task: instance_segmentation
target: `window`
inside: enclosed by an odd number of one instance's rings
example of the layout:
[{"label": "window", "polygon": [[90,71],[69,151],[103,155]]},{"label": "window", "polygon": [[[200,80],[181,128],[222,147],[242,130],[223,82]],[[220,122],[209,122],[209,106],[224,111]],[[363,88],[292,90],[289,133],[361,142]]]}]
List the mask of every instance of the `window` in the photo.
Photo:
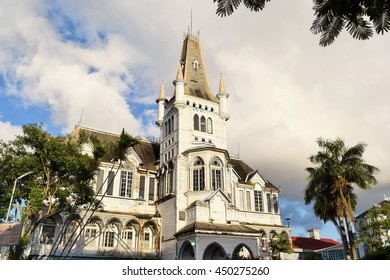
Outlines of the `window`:
[{"label": "window", "polygon": [[170,134],[172,130],[171,123],[171,119],[169,119],[168,122],[168,134]]},{"label": "window", "polygon": [[120,196],[123,197],[131,197],[132,185],[132,177],[133,173],[129,171],[121,171],[121,179]]},{"label": "window", "polygon": [[199,64],[198,60],[195,59],[192,64],[193,64],[193,68],[196,70],[198,70],[199,66]]},{"label": "window", "polygon": [[199,130],[199,117],[196,113],[194,116],[194,130],[200,131]]},{"label": "window", "polygon": [[201,158],[197,158],[194,162],[193,167],[193,190],[195,191],[199,191],[204,190],[205,186],[204,170],[204,163],[202,159]]},{"label": "window", "polygon": [[254,197],[255,207],[255,211],[259,212],[263,212],[263,204],[262,191],[256,190],[254,190]]},{"label": "window", "polygon": [[42,229],[42,235],[41,233],[40,243],[45,244],[53,244],[54,235],[55,231],[56,223],[53,218],[47,218],[44,222]]},{"label": "window", "polygon": [[211,186],[212,190],[222,189],[222,164],[220,160],[218,159],[214,159],[211,165]]},{"label": "window", "polygon": [[200,128],[201,132],[206,132],[206,119],[203,115],[200,120]]},{"label": "window", "polygon": [[140,176],[140,180],[139,193],[139,199],[143,200],[145,197],[145,176]]},{"label": "window", "polygon": [[273,203],[274,213],[278,213],[279,212],[278,205],[278,201],[277,196],[275,193],[273,196]]},{"label": "window", "polygon": [[207,121],[207,133],[212,134],[213,132],[213,123],[211,118],[208,118]]},{"label": "window", "polygon": [[251,209],[251,195],[250,191],[246,191],[246,209],[247,211],[251,211],[252,207]]},{"label": "window", "polygon": [[155,178],[149,178],[149,200],[153,201],[154,200],[155,184]]},{"label": "window", "polygon": [[88,223],[85,229],[85,233],[84,238],[85,236],[85,242],[86,246],[96,246],[97,236],[98,238],[99,227],[96,222],[91,222],[89,223]]},{"label": "window", "polygon": [[97,194],[101,194],[102,192],[103,185],[104,179],[104,170],[100,170],[99,168],[97,175],[96,186],[96,192]]},{"label": "window", "polygon": [[115,245],[115,241],[116,237],[118,234],[118,230],[117,226],[113,223],[111,222],[106,229],[106,230],[104,233],[103,246],[106,247],[114,247]]},{"label": "window", "polygon": [[267,194],[267,206],[269,214],[271,212],[272,212],[271,196],[269,193],[268,193]]},{"label": "window", "polygon": [[115,174],[113,171],[110,171],[108,176],[108,180],[107,195],[112,195],[113,193],[113,185]]},{"label": "window", "polygon": [[240,209],[244,209],[245,204],[244,201],[244,192],[243,190],[239,190],[239,207]]},{"label": "window", "polygon": [[71,220],[73,221],[69,221],[68,225],[66,226],[65,233],[65,238],[63,239],[64,243],[65,244],[74,242],[79,232],[78,222],[75,220]]},{"label": "window", "polygon": [[103,246],[106,247],[114,247],[114,232],[108,231],[106,231],[104,237],[104,242]]}]

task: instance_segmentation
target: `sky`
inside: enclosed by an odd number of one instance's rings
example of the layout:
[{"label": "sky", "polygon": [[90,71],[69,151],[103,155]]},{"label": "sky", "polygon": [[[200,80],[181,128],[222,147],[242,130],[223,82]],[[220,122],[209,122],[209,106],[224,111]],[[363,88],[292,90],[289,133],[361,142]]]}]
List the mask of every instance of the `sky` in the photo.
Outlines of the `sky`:
[{"label": "sky", "polygon": [[157,113],[156,99],[163,80],[168,98],[173,92],[172,82],[175,78],[184,35],[191,26],[194,34],[198,31],[211,87],[217,93],[220,74],[223,73],[226,90],[229,94],[228,104],[230,116],[227,126],[228,147],[230,155],[238,156],[274,184],[281,187],[280,204],[283,220],[291,218],[292,235],[307,236],[307,229],[321,228],[321,236],[340,240],[333,225],[323,223],[313,215],[312,207],[303,203],[304,190],[307,184],[305,168],[312,165],[307,158],[319,150],[315,140],[319,137],[334,139],[341,136],[349,147],[361,142],[368,144],[364,156],[367,162],[379,168],[378,183],[369,190],[354,189],[358,196],[357,215],[390,195],[390,93],[390,80],[388,76],[390,34],[378,35],[367,41],[354,40],[345,30],[334,43],[326,48],[319,46],[319,36],[309,32],[313,18],[312,1],[291,1],[273,0],[259,13],[249,11],[242,5],[232,16],[221,18],[215,14],[216,5],[212,0],[128,1],[78,0],[24,1],[0,0],[0,140],[9,141],[22,132],[22,124],[41,123],[54,135],[67,135],[77,123],[94,128],[119,133],[123,129],[134,135],[158,137],[159,129],[155,124]]}]

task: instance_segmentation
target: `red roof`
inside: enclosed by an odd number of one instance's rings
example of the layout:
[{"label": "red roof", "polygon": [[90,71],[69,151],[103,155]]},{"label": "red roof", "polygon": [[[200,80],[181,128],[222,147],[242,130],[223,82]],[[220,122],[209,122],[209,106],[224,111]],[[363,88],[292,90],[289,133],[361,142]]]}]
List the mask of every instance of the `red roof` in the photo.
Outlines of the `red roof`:
[{"label": "red roof", "polygon": [[306,237],[293,236],[291,237],[292,241],[292,247],[295,249],[313,250],[317,250],[340,244],[340,243],[332,239],[327,238],[323,238],[317,239]]}]

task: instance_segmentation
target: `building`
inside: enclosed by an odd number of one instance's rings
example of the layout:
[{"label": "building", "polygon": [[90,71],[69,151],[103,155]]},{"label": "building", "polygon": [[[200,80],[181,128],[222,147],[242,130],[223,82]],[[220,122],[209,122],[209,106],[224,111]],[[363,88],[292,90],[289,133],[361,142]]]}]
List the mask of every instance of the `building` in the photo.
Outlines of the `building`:
[{"label": "building", "polygon": [[[125,161],[121,167],[114,162],[112,153],[107,153],[97,175],[95,191],[102,199],[104,207],[91,214],[81,209],[74,216],[62,215],[46,221],[33,238],[30,254],[33,259],[46,255],[57,257],[65,255],[71,258],[111,258],[202,259],[269,259],[272,254],[270,244],[279,233],[289,240],[290,229],[282,225],[279,204],[280,189],[267,180],[258,170],[252,168],[241,159],[232,157],[227,150],[226,133],[226,123],[229,119],[228,95],[221,75],[218,94],[214,95],[210,87],[198,36],[187,34],[184,40],[176,77],[174,81],[174,92],[167,97],[163,83],[157,100],[158,112],[156,124],[160,127],[160,138],[158,143],[144,141],[129,150]],[[89,141],[96,139],[106,143],[115,142],[120,136],[76,125],[75,130],[71,133],[72,137],[83,137]],[[91,144],[86,143],[83,148],[86,153],[92,152]]]},{"label": "building", "polygon": [[[369,211],[369,209],[368,209],[356,217],[355,226],[357,236],[359,239],[359,231],[362,227],[364,225],[369,224],[373,222],[372,218],[369,218],[367,215]],[[383,244],[383,246],[389,246],[390,244],[390,230],[385,230],[381,229],[383,230],[378,231],[378,244]],[[360,243],[357,249],[357,251],[360,257],[365,257],[363,256],[367,253],[368,247],[368,245],[364,243]],[[374,205],[376,207],[381,207],[386,203],[390,203],[390,198],[385,196],[383,201],[379,203]],[[378,221],[384,221],[389,218],[385,215],[381,215],[378,217]]]},{"label": "building", "polygon": [[338,260],[345,259],[345,255],[343,245],[336,241],[332,239],[326,238],[320,238],[320,229],[308,229],[309,237],[291,236],[292,245],[294,252],[294,259],[306,260],[311,259]]}]

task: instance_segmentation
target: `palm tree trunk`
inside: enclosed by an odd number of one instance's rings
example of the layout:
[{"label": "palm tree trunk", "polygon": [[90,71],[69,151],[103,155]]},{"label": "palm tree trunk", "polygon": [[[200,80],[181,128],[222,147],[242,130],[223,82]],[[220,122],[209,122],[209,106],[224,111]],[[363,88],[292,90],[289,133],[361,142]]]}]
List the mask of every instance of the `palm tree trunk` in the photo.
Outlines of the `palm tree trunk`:
[{"label": "palm tree trunk", "polygon": [[351,252],[347,237],[347,234],[345,229],[344,220],[342,216],[338,216],[338,225],[339,231],[342,241],[343,245],[346,255],[346,259],[350,259],[351,257]]},{"label": "palm tree trunk", "polygon": [[350,247],[352,258],[354,260],[358,259],[357,258],[356,249],[355,238],[352,229],[352,220],[348,218],[347,223],[348,235]]}]

